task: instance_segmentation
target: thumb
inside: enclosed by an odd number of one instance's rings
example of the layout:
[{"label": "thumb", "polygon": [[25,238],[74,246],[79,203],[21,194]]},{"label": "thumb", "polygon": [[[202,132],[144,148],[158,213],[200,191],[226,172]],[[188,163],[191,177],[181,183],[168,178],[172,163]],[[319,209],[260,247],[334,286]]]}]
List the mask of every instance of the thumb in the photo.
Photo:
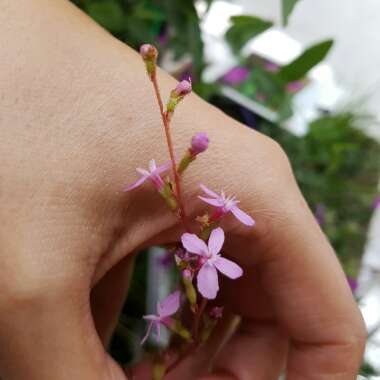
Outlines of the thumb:
[{"label": "thumb", "polygon": [[89,300],[76,294],[64,292],[58,296],[51,297],[13,297],[6,302],[0,303],[0,379],[5,380],[65,380],[70,379],[93,380],[127,380],[122,371],[106,352],[97,333],[93,319]]}]

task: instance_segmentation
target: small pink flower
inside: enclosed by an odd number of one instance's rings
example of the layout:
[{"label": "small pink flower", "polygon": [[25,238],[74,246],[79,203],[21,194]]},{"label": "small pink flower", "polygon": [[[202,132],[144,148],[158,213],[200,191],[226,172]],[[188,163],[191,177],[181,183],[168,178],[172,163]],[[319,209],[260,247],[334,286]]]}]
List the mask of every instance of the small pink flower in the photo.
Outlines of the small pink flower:
[{"label": "small pink flower", "polygon": [[207,188],[207,187],[201,184],[200,187],[209,197],[199,196],[201,200],[217,208],[217,213],[222,216],[230,212],[242,223],[248,226],[254,226],[255,222],[253,218],[240,209],[237,205],[240,202],[234,197],[227,197],[223,190],[220,195]]},{"label": "small pink flower", "polygon": [[211,318],[217,320],[217,319],[221,319],[223,315],[223,307],[214,306],[210,311],[209,314]]},{"label": "small pink flower", "polygon": [[177,84],[176,89],[175,87],[175,92],[177,95],[178,96],[184,96],[188,94],[192,91],[192,86],[190,78],[189,80],[183,80]]},{"label": "small pink flower", "polygon": [[221,257],[220,252],[225,240],[224,232],[220,227],[212,230],[208,243],[208,245],[195,234],[185,233],[182,236],[181,240],[184,247],[188,252],[198,255],[202,264],[197,276],[197,284],[199,292],[207,299],[215,299],[219,289],[218,277],[217,270],[232,279],[236,279],[242,276],[243,272],[242,268],[235,263],[225,258]]},{"label": "small pink flower", "polygon": [[161,191],[164,185],[164,183],[160,175],[170,169],[171,163],[169,162],[157,168],[154,158],[149,163],[149,170],[138,168],[136,170],[140,175],[141,173],[141,178],[131,185],[127,187],[123,190],[127,192],[140,186],[149,178],[153,184],[158,191]]},{"label": "small pink flower", "polygon": [[195,156],[207,150],[209,144],[209,140],[208,136],[205,132],[201,132],[199,133],[198,133],[192,138],[191,143],[191,154]]},{"label": "small pink flower", "polygon": [[169,318],[177,312],[180,306],[180,292],[176,291],[165,298],[161,303],[159,301],[157,304],[157,315],[146,315],[142,317],[149,322],[148,328],[146,334],[142,340],[140,344],[144,344],[150,334],[153,327],[155,327],[157,332],[157,342],[160,338],[161,325],[170,326],[173,322],[172,318]]}]

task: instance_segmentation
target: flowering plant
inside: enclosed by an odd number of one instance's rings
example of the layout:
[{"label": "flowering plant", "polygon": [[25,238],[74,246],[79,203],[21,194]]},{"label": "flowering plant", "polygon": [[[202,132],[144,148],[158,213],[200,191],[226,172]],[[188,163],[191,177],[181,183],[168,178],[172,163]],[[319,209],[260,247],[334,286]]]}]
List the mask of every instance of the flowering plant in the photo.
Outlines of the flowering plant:
[{"label": "flowering plant", "polygon": [[157,100],[164,129],[170,158],[169,162],[158,166],[153,158],[149,163],[149,170],[136,168],[140,177],[135,183],[126,185],[124,191],[132,191],[149,182],[179,219],[184,233],[177,237],[179,242],[169,251],[180,274],[181,281],[176,291],[157,303],[157,314],[142,317],[148,322],[147,332],[141,343],[144,343],[154,328],[159,341],[162,326],[166,327],[183,342],[175,352],[174,358],[170,347],[159,355],[160,359],[154,363],[153,379],[161,379],[175,368],[188,356],[195,352],[206,340],[222,315],[223,306],[208,302],[216,299],[219,291],[219,275],[223,275],[233,280],[243,276],[243,270],[239,265],[223,256],[223,248],[225,236],[221,221],[230,214],[248,228],[254,227],[255,221],[238,206],[239,202],[234,196],[227,196],[223,191],[219,194],[200,183],[200,188],[204,194],[198,196],[199,200],[213,207],[212,211],[196,217],[194,221],[188,220],[185,203],[182,194],[181,178],[190,165],[199,155],[207,150],[210,140],[205,132],[197,133],[191,140],[190,146],[178,163],[175,157],[170,128],[170,124],[177,106],[192,91],[191,80],[183,80],[172,90],[165,107],[158,85],[156,73],[157,50],[153,45],[145,44],[140,47],[140,53],[143,60]]}]

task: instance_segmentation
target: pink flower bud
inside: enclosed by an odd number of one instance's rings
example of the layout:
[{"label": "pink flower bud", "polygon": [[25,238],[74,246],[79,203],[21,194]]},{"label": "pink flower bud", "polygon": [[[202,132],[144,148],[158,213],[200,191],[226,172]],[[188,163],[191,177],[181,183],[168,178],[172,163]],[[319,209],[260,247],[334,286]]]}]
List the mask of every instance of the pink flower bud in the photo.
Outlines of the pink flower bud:
[{"label": "pink flower bud", "polygon": [[177,96],[184,96],[188,94],[192,91],[192,86],[191,81],[183,80],[179,83],[178,83],[175,89],[175,94],[176,92]]},{"label": "pink flower bud", "polygon": [[189,269],[185,269],[184,271],[183,269],[182,275],[185,280],[187,280],[192,281],[193,277],[193,276],[190,270]]},{"label": "pink flower bud", "polygon": [[213,307],[210,311],[209,313],[210,317],[214,319],[218,319],[222,318],[223,312],[223,307]]},{"label": "pink flower bud", "polygon": [[199,133],[198,133],[192,138],[191,143],[191,152],[194,156],[203,152],[208,148],[209,140],[209,139],[206,133],[202,132],[201,132]]},{"label": "pink flower bud", "polygon": [[145,61],[149,60],[150,61],[154,61],[157,59],[158,53],[157,49],[152,45],[150,44],[143,44],[140,48],[140,54]]}]

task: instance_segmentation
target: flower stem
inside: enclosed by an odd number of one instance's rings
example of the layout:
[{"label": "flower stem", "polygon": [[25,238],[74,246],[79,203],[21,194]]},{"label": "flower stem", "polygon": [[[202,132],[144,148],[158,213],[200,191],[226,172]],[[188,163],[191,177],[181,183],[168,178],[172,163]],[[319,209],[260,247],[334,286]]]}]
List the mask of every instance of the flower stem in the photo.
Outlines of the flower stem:
[{"label": "flower stem", "polygon": [[202,298],[202,300],[199,307],[197,312],[194,318],[193,331],[193,338],[196,343],[199,343],[199,332],[200,322],[204,311],[208,302],[206,298]]},{"label": "flower stem", "polygon": [[170,121],[168,116],[165,110],[158,84],[157,79],[156,72],[154,72],[151,78],[156,98],[158,103],[161,116],[164,127],[167,145],[172,165],[172,170],[176,188],[176,195],[178,200],[179,208],[179,215],[182,222],[186,230],[189,231],[184,203],[182,199],[181,185],[179,173],[178,174],[175,158],[172,139],[170,131]]},{"label": "flower stem", "polygon": [[202,298],[202,300],[197,312],[194,318],[193,331],[193,337],[194,341],[188,347],[174,362],[167,367],[165,374],[166,375],[173,370],[183,362],[186,358],[190,356],[197,351],[201,343],[199,336],[200,321],[204,311],[207,305],[208,300],[206,298]]}]

